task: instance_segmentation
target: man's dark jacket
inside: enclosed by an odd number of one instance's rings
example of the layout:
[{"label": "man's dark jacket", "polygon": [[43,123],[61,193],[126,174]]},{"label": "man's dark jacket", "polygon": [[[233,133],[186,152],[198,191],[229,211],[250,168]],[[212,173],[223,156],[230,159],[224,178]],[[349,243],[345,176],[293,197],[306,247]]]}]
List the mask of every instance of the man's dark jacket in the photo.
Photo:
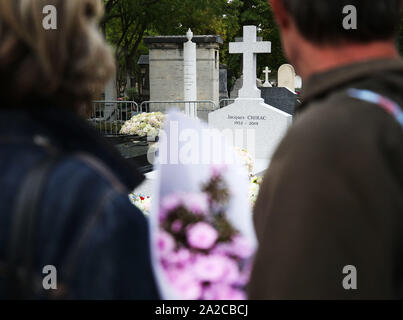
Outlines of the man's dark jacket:
[{"label": "man's dark jacket", "polygon": [[151,266],[147,222],[143,214],[130,203],[127,195],[143,181],[143,177],[95,132],[82,120],[69,111],[55,108],[35,107],[22,111],[7,109],[3,106],[0,113],[0,297],[8,298],[6,277],[7,267],[7,249],[10,242],[12,219],[22,181],[30,170],[45,157],[51,157],[55,148],[62,157],[51,172],[46,184],[38,212],[34,259],[35,275],[39,281],[47,275],[42,273],[45,266],[52,265],[57,269],[57,291],[39,290],[36,298],[111,299],[158,299],[158,294]]},{"label": "man's dark jacket", "polygon": [[[250,299],[324,299],[403,298],[403,129],[393,116],[377,105],[352,98],[346,93],[349,88],[370,90],[386,97],[403,106],[403,61],[398,59],[361,62],[314,76],[305,84],[304,101],[294,124],[274,155],[255,208],[255,220],[260,244],[250,286]],[[355,287],[355,269],[357,290]]]}]

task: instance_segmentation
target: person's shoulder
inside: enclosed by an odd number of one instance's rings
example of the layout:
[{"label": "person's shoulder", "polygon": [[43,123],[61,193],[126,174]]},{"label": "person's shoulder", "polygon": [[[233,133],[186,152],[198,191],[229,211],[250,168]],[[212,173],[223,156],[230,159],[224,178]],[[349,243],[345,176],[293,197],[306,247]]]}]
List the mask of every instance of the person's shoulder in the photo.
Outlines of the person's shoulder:
[{"label": "person's shoulder", "polygon": [[79,220],[83,219],[87,216],[97,213],[108,216],[111,212],[114,216],[116,212],[121,212],[118,214],[123,220],[132,218],[132,215],[138,213],[135,207],[130,203],[129,194],[132,190],[128,190],[126,186],[122,183],[112,170],[107,167],[102,161],[88,155],[75,154],[66,156],[59,160],[50,176],[46,192],[47,205],[57,210],[61,216],[68,215],[72,217],[79,215]]},{"label": "person's shoulder", "polygon": [[78,187],[83,184],[93,189],[104,190],[111,189],[120,193],[126,193],[129,191],[109,167],[102,162],[102,160],[88,154],[82,153],[80,154],[74,154],[63,157],[59,161],[55,170],[58,175],[63,179],[63,183],[67,183]]},{"label": "person's shoulder", "polygon": [[133,191],[128,189],[114,174],[113,171],[108,168],[100,161],[94,158],[76,155],[72,155],[61,158],[50,174],[45,191],[44,215],[50,219],[46,221],[52,221],[63,224],[67,221],[72,225],[76,226],[84,223],[89,219],[95,218],[96,216],[106,218],[114,217],[118,223],[124,222],[134,224],[138,223],[143,227],[145,223],[143,214],[130,202],[129,193]]},{"label": "person's shoulder", "polygon": [[69,237],[77,232],[82,233],[85,229],[87,234],[96,234],[96,238],[100,241],[105,241],[115,233],[119,233],[132,239],[139,237],[145,239],[147,224],[144,214],[130,202],[129,192],[112,172],[99,160],[86,155],[70,155],[60,159],[50,177],[46,188],[43,212],[43,220],[47,227],[51,224],[55,228],[67,233]]},{"label": "person's shoulder", "polygon": [[333,156],[340,156],[347,150],[358,151],[376,147],[375,145],[382,137],[385,133],[384,130],[385,126],[392,124],[393,120],[386,112],[376,105],[350,97],[342,92],[336,92],[326,97],[310,103],[296,118],[279,148],[277,155],[287,153],[291,154],[294,150],[297,155],[311,153]]},{"label": "person's shoulder", "polygon": [[[44,230],[59,230],[45,233],[42,238],[48,241],[42,242],[43,253],[59,254],[62,258],[54,264],[60,263],[61,277],[72,280],[69,284],[73,298],[84,299],[117,299],[122,297],[135,299],[158,298],[150,264],[151,259],[148,245],[149,237],[149,226],[145,215],[130,202],[128,193],[116,186],[116,178],[107,176],[112,172],[105,172],[96,159],[87,159],[73,155],[62,159],[53,174],[48,187],[47,196],[41,220],[44,226]],[[126,279],[123,283],[110,280],[119,275]],[[56,242],[54,237],[65,239],[64,243]],[[109,263],[99,264],[100,259],[103,259]],[[63,253],[58,252],[63,249]]]},{"label": "person's shoulder", "polygon": [[319,135],[329,138],[349,139],[360,138],[382,134],[382,129],[386,124],[393,125],[395,120],[377,104],[357,99],[349,95],[347,91],[337,91],[324,98],[313,102],[307,106],[305,110],[296,119],[293,129],[300,134],[304,133],[314,135]]}]

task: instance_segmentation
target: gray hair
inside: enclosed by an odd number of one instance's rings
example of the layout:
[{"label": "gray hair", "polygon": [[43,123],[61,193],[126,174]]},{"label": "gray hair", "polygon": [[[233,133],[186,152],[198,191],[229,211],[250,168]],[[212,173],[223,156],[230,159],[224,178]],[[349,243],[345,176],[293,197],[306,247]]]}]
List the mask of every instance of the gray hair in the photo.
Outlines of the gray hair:
[{"label": "gray hair", "polygon": [[[0,0],[0,98],[4,107],[9,102],[8,107],[26,107],[33,101],[63,105],[77,109],[89,102],[97,92],[102,90],[105,84],[114,72],[115,66],[112,50],[107,46],[97,24],[103,13],[103,5],[101,0]],[[46,30],[43,26],[43,8],[48,5],[53,5],[57,10],[57,30]]]}]

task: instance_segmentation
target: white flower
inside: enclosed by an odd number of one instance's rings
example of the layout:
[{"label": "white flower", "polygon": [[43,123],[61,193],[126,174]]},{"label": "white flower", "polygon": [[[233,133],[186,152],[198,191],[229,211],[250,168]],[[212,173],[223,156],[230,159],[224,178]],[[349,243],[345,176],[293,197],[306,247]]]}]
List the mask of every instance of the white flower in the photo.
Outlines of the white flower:
[{"label": "white flower", "polygon": [[151,210],[151,206],[152,200],[150,196],[146,196],[133,194],[130,194],[129,197],[130,201],[141,211],[147,216],[150,214]]},{"label": "white flower", "polygon": [[133,117],[129,120],[124,123],[121,129],[120,133],[127,135],[136,135],[144,137],[145,136],[151,136],[156,137],[159,133],[159,129],[163,128],[163,123],[165,120],[165,115],[160,112],[156,112],[154,113],[142,113],[137,115]]},{"label": "white flower", "polygon": [[236,148],[235,149],[236,151],[240,157],[243,165],[245,166],[249,174],[252,175],[254,167],[254,161],[251,156],[246,149]]},{"label": "white flower", "polygon": [[261,183],[262,185],[262,178],[255,177],[253,176],[250,181],[249,186],[249,199],[252,206],[253,208],[255,204],[259,194]]}]

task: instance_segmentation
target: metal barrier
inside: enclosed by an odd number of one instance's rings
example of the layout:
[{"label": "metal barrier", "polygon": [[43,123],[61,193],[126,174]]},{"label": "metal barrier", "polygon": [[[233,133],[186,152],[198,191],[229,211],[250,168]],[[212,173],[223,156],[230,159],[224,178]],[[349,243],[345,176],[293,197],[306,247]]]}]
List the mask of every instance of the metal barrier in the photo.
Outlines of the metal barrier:
[{"label": "metal barrier", "polygon": [[116,136],[120,134],[121,128],[125,122],[129,120],[134,116],[140,113],[159,112],[165,113],[172,109],[176,109],[185,113],[186,108],[196,107],[198,119],[208,122],[208,114],[218,109],[216,105],[213,101],[203,100],[198,101],[146,101],[140,104],[140,107],[135,101],[94,101],[92,107],[90,116],[88,120],[99,132],[107,136],[109,135]]},{"label": "metal barrier", "polygon": [[203,100],[197,101],[146,101],[140,104],[139,112],[161,112],[165,113],[172,109],[176,109],[184,113],[187,107],[191,108],[196,107],[197,113],[198,118],[207,122],[208,120],[208,114],[212,112],[217,110],[217,106],[213,101]]},{"label": "metal barrier", "polygon": [[89,120],[91,124],[95,126],[99,132],[105,135],[119,135],[120,130],[125,121],[129,120],[135,115],[139,113],[139,107],[137,103],[133,101],[93,101],[92,108]]},{"label": "metal barrier", "polygon": [[220,109],[228,106],[229,105],[234,103],[235,101],[235,99],[222,99],[221,101],[220,99],[219,105]]}]

